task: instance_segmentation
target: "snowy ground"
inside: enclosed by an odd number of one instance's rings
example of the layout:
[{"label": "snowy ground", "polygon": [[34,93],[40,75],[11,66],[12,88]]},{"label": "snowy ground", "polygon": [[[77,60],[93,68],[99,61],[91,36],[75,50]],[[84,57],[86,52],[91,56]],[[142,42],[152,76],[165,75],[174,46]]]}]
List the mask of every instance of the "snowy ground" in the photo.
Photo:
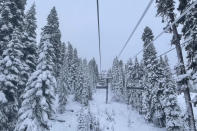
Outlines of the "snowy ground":
[{"label": "snowy ground", "polygon": [[[178,103],[181,108],[181,109],[183,112],[183,114],[186,110],[186,106],[183,92],[182,94],[178,95]],[[193,107],[193,108],[195,119],[197,119],[197,107]],[[197,93],[191,93],[191,98],[192,100],[195,96],[196,94],[197,96]]]},{"label": "snowy ground", "polygon": [[73,96],[69,96],[68,100],[68,104],[66,106],[67,111],[65,113],[58,116],[58,120],[63,120],[66,122],[59,122],[57,121],[52,123],[52,127],[51,131],[77,131],[77,126],[78,124],[77,119],[79,114],[80,108],[81,110],[81,105],[78,103],[73,101]]},{"label": "snowy ground", "polygon": [[164,129],[160,129],[155,127],[151,124],[145,122],[142,115],[141,117],[140,115],[125,104],[115,102],[111,102],[110,100],[109,104],[105,104],[105,91],[101,90],[98,90],[96,94],[94,95],[94,99],[90,104],[91,111],[95,114],[99,120],[101,127],[102,131],[164,131]]},{"label": "snowy ground", "polygon": [[[143,118],[143,116],[138,115],[138,113],[131,109],[125,104],[114,102],[109,101],[109,104],[105,104],[105,90],[97,90],[97,93],[93,96],[93,100],[90,103],[90,109],[92,113],[96,116],[100,123],[100,128],[101,126],[102,131],[165,131],[165,129],[162,129],[155,127],[151,124],[145,122]],[[65,114],[61,115],[58,116],[58,119],[65,120],[65,122],[53,122],[52,125],[52,131],[77,131],[77,120],[81,106],[81,105],[76,102],[72,102],[72,96],[70,96],[68,102],[67,106],[67,110]]]}]

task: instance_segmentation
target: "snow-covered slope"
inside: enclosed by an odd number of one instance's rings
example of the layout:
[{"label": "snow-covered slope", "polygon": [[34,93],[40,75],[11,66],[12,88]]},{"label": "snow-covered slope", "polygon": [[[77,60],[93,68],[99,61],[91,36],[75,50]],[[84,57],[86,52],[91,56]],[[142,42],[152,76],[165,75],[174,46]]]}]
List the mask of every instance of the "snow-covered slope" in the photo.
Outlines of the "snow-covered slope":
[{"label": "snow-covered slope", "polygon": [[[184,97],[184,95],[182,92],[179,96],[178,94],[178,103],[181,108],[181,109],[183,112],[183,114],[186,110],[186,105]],[[193,107],[194,115],[195,119],[197,119],[197,107]],[[191,99],[193,99],[197,94],[197,93],[190,93],[191,95]]]},{"label": "snow-covered slope", "polygon": [[[105,104],[105,90],[97,90],[97,92],[94,96],[92,101],[90,103],[90,110],[93,115],[95,115],[100,124],[100,128],[104,131],[165,131],[165,129],[158,128],[151,124],[145,122],[143,118],[144,117],[140,115],[125,104],[110,101],[110,98],[108,104]],[[73,102],[72,98],[74,97],[70,96],[68,100],[67,109],[66,113],[58,116],[58,119],[63,120],[65,120],[65,122],[53,122],[52,125],[52,131],[77,131],[77,124],[78,126],[77,120],[80,110],[82,106],[76,102]]]},{"label": "snow-covered slope", "polygon": [[[52,122],[52,127],[51,131],[77,131],[77,124],[78,126],[77,118],[78,118],[81,107],[82,106],[78,103],[74,101],[73,100],[73,96],[69,96],[67,106],[66,104],[66,109],[67,109],[65,113],[63,114],[58,115],[58,118],[57,119],[62,121],[62,122],[56,121]],[[66,122],[63,122],[64,120]]]},{"label": "snow-covered slope", "polygon": [[[147,123],[144,121],[143,116],[139,115],[136,111],[133,110],[125,104],[121,103],[114,102],[110,101],[109,102],[108,104],[105,104],[105,90],[98,90],[96,94],[94,96],[94,100],[90,102],[90,107],[92,112],[96,115],[99,120],[102,131],[164,131],[164,129],[157,128],[155,127],[151,124]],[[109,96],[110,98],[110,93]]]}]

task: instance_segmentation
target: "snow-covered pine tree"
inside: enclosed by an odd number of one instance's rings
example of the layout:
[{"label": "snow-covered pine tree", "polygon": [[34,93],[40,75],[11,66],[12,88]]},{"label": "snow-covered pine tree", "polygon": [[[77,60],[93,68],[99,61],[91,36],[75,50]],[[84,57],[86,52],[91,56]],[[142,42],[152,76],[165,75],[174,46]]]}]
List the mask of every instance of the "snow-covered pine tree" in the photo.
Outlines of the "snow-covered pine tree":
[{"label": "snow-covered pine tree", "polygon": [[13,31],[17,28],[22,32],[23,32],[23,26],[22,28],[24,16],[24,9],[23,11],[26,1],[27,0],[2,0],[1,4],[0,17],[1,21],[0,22],[0,35],[1,33],[0,42],[0,56],[2,56],[4,50],[5,50],[8,43],[11,40]]},{"label": "snow-covered pine tree", "polygon": [[117,86],[118,78],[118,66],[119,62],[117,57],[113,60],[112,71],[111,69],[112,79],[112,87],[111,88],[112,92],[115,92],[115,89],[119,87],[117,87],[118,85]]},{"label": "snow-covered pine tree", "polygon": [[122,97],[121,99],[124,101],[126,100],[127,92],[126,93],[125,80],[124,67],[123,61],[121,59],[119,62],[119,87],[121,91]]},{"label": "snow-covered pine tree", "polygon": [[178,131],[182,130],[182,126],[180,121],[180,117],[179,117],[181,112],[177,102],[176,84],[173,78],[170,67],[169,68],[168,59],[166,55],[164,61],[162,58],[160,61],[164,72],[164,81],[163,83],[165,88],[164,89],[164,93],[162,103],[164,110],[166,118],[166,125],[167,131]]},{"label": "snow-covered pine tree", "polygon": [[151,104],[154,111],[153,122],[156,125],[160,127],[165,127],[165,117],[164,108],[162,104],[163,103],[164,93],[163,93],[165,89],[164,82],[165,74],[163,66],[163,62],[161,61],[163,61],[162,57],[161,57],[157,67],[157,71],[155,71],[155,72],[158,77],[157,80],[159,82],[155,84],[157,84],[156,88],[155,88],[153,93],[152,102]]},{"label": "snow-covered pine tree", "polygon": [[[24,46],[22,42],[23,35],[24,15],[24,8],[26,1],[27,0],[19,0],[21,1],[13,0],[2,0],[1,2],[0,17],[1,21],[0,22],[0,35],[1,33],[0,42],[0,51],[1,71],[0,75],[4,77],[0,80],[1,84],[0,89],[1,91],[4,90],[3,92],[7,99],[8,99],[6,105],[0,105],[4,107],[0,109],[0,110],[4,112],[4,114],[7,114],[7,118],[8,123],[6,120],[0,119],[5,122],[6,122],[3,126],[5,131],[8,130],[13,130],[14,124],[17,118],[15,117],[17,112],[17,108],[16,105],[19,106],[20,102],[19,96],[23,89],[25,84],[24,78],[25,79],[24,73],[25,75],[25,64],[23,60],[21,58],[24,54],[23,50]],[[12,85],[7,85],[9,84],[5,81],[10,81]],[[0,121],[0,126],[1,128],[2,124]],[[6,52],[9,53],[9,55],[6,55]],[[8,79],[9,76],[14,76],[12,77]],[[14,68],[9,68],[14,66],[16,67]],[[13,86],[11,88],[7,87],[9,86]],[[16,93],[13,95],[14,90]],[[16,62],[16,65],[12,64]],[[6,75],[7,72],[10,75]],[[16,79],[13,77],[16,75]],[[2,86],[5,84],[6,82],[6,86]],[[20,64],[20,68],[18,67]],[[8,59],[13,59],[11,60]],[[8,68],[6,69],[3,68]],[[19,81],[16,80],[18,79]],[[7,90],[6,92],[4,91]],[[16,98],[17,100],[14,99]]]},{"label": "snow-covered pine tree", "polygon": [[[133,63],[131,59],[130,58],[125,66],[125,74],[126,72],[125,77],[125,81],[126,87],[132,87],[133,86],[133,82],[132,79],[133,81],[132,76],[133,78],[132,74],[134,70]],[[127,91],[127,95],[128,99],[127,97],[128,101],[127,99],[129,106],[130,104],[133,105],[133,90],[128,89],[130,90]]]},{"label": "snow-covered pine tree", "polygon": [[49,131],[50,129],[48,121],[52,118],[55,111],[53,108],[54,108],[53,101],[54,103],[54,90],[56,87],[56,80],[53,74],[53,54],[52,56],[53,50],[52,51],[53,47],[52,43],[50,43],[50,35],[46,32],[46,28],[45,26],[42,30],[40,43],[39,48],[39,55],[38,64],[36,70],[30,77],[28,81],[27,86],[22,96],[23,100],[22,105],[19,111],[19,116],[18,121],[15,128],[15,131]]},{"label": "snow-covered pine tree", "polygon": [[[133,85],[134,87],[139,88],[143,88],[141,83],[142,81],[143,75],[143,71],[139,63],[137,58],[135,60],[134,67],[133,67],[134,69],[132,73]],[[134,106],[137,110],[140,114],[141,113],[142,105],[142,91],[138,89],[137,89],[135,90],[134,91]]]},{"label": "snow-covered pine tree", "polygon": [[[136,68],[137,69],[136,74],[137,87],[139,87],[143,88],[143,84],[142,84],[144,76],[143,59],[141,64],[140,62],[139,64],[137,57],[135,60],[135,64],[134,68]],[[142,104],[142,97],[143,99],[142,93],[144,92],[139,90],[137,93],[139,97],[138,97],[137,101],[138,100],[137,104],[138,102],[137,109],[140,114],[142,114],[142,107],[143,109]]]},{"label": "snow-covered pine tree", "polygon": [[2,118],[8,117],[7,118],[6,124],[1,122],[3,121],[5,122],[5,120],[4,120],[0,121],[0,129],[7,131],[8,130],[13,130],[17,117],[18,105],[20,93],[22,89],[21,84],[23,82],[21,79],[21,74],[22,76],[21,69],[22,71],[24,67],[23,64],[24,64],[22,60],[24,54],[22,53],[23,45],[21,41],[21,38],[22,36],[19,30],[20,29],[15,29],[12,35],[11,41],[8,43],[7,48],[3,51],[2,60],[0,60],[0,65],[1,69],[0,78],[0,91],[4,93],[6,97],[7,101],[5,105],[0,105],[0,112],[3,112],[6,116]]},{"label": "snow-covered pine tree", "polygon": [[[179,4],[178,9],[182,14],[183,12],[186,8],[187,8],[191,1],[192,0],[179,0]],[[183,20],[185,20],[184,18]]]},{"label": "snow-covered pine tree", "polygon": [[82,103],[87,106],[88,105],[88,101],[92,99],[92,90],[90,84],[90,79],[88,66],[87,61],[86,59],[83,59],[83,68],[84,80],[82,92],[82,100],[83,102]]},{"label": "snow-covered pine tree", "polygon": [[91,87],[94,92],[96,91],[96,84],[98,80],[99,75],[98,77],[99,73],[98,72],[98,66],[96,62],[95,58],[94,58],[90,60],[88,66],[89,67],[90,81]]},{"label": "snow-covered pine tree", "polygon": [[67,65],[67,60],[66,62],[67,58],[66,49],[64,46],[65,49],[63,50],[66,52],[62,53],[63,56],[62,57],[64,56],[64,58],[62,58],[62,61],[63,61],[62,64],[63,62],[60,72],[60,74],[57,81],[58,84],[57,87],[58,85],[57,89],[57,93],[59,97],[58,102],[59,102],[59,106],[58,109],[60,114],[61,112],[61,114],[65,112],[66,106],[65,106],[67,102],[67,96],[69,92],[68,89],[69,89],[68,87],[67,78],[68,80],[67,68],[68,70]]},{"label": "snow-covered pine tree", "polygon": [[25,38],[23,40],[25,44],[24,53],[24,57],[25,57],[24,59],[28,67],[27,71],[29,76],[35,71],[37,62],[38,55],[37,52],[37,48],[38,50],[36,43],[36,34],[37,36],[36,31],[37,26],[36,23],[36,16],[35,18],[36,13],[35,6],[35,2],[30,9],[29,9],[25,15],[25,25],[24,30]]},{"label": "snow-covered pine tree", "polygon": [[63,42],[61,45],[61,53],[60,51],[61,55],[61,65],[62,67],[66,59],[67,48],[65,43]]},{"label": "snow-covered pine tree", "polygon": [[[168,25],[174,22],[176,17],[174,0],[158,0],[156,1],[157,7],[157,15],[162,17],[163,21],[166,21]],[[181,48],[180,42],[181,38],[180,34],[178,32],[178,23],[173,25],[172,25],[170,29],[170,33],[174,34],[173,35],[171,43],[175,45],[177,50],[178,63],[178,67],[177,67],[179,71],[177,74],[178,76],[187,74],[186,73],[186,71],[183,58],[183,54]],[[183,79],[179,80],[181,81],[177,81],[179,87],[178,88],[184,93],[185,101],[187,106],[187,110],[189,121],[189,127],[190,127],[192,131],[196,131],[196,129],[194,117],[192,106],[192,103],[190,103],[191,99],[190,95],[190,91],[187,78]],[[188,5],[189,0],[179,0],[180,2],[180,4],[178,10],[182,11],[180,12],[182,13]],[[183,19],[179,21],[183,23],[184,19]],[[191,19],[186,18],[189,20]],[[192,23],[189,24],[193,25]],[[193,13],[195,12],[193,11],[192,11]],[[189,50],[192,48],[188,47],[190,48]],[[194,48],[193,46],[194,50],[196,47]],[[190,12],[189,15],[191,14]]]},{"label": "snow-covered pine tree", "polygon": [[73,82],[73,87],[74,89],[72,90],[76,91],[77,85],[77,81],[78,83],[77,78],[78,76],[76,75],[78,75],[79,61],[77,50],[75,47],[73,54],[72,68],[73,70],[73,80],[72,84]]},{"label": "snow-covered pine tree", "polygon": [[64,42],[61,44],[61,53],[60,51],[61,55],[61,64],[60,71],[59,75],[57,79],[57,89],[55,90],[55,94],[59,94],[61,89],[60,89],[63,84],[64,84],[64,80],[63,80],[65,77],[65,69],[66,63],[65,65],[66,61],[66,49],[67,51],[66,46]]},{"label": "snow-covered pine tree", "polygon": [[64,82],[66,81],[65,77],[66,79],[65,74],[65,69],[63,66],[60,71],[60,76],[58,78],[58,86],[57,84],[58,88],[57,86],[58,90],[58,96],[59,94],[58,101],[59,107],[58,105],[58,110],[60,114],[64,113],[66,109],[67,98],[68,92],[67,84]]},{"label": "snow-covered pine tree", "polygon": [[75,99],[76,101],[80,102],[81,100],[81,95],[83,87],[84,78],[83,74],[82,59],[79,59],[79,64],[77,72],[78,76],[77,74],[77,85],[74,93]]},{"label": "snow-covered pine tree", "polygon": [[122,61],[119,61],[117,57],[116,57],[113,62],[112,71],[112,85],[113,99],[116,101],[122,101],[124,98],[124,87],[125,89],[124,82],[124,76],[123,65]]},{"label": "snow-covered pine tree", "polygon": [[[145,91],[143,93],[143,111],[145,114],[145,119],[151,122],[153,119],[157,119],[157,115],[158,116],[158,119],[162,117],[159,115],[158,114],[162,113],[161,104],[159,100],[159,91],[161,87],[160,88],[160,83],[159,81],[161,76],[160,75],[161,73],[159,69],[159,63],[157,57],[157,52],[152,42],[144,51],[143,56],[143,63],[145,70],[145,77],[143,82],[144,82]],[[154,38],[152,31],[149,27],[146,27],[142,36],[142,39],[144,43],[144,49]]]},{"label": "snow-covered pine tree", "polygon": [[67,82],[68,84],[69,93],[73,93],[74,92],[73,81],[73,75],[74,77],[73,73],[74,75],[73,68],[73,48],[70,42],[68,42],[67,56],[66,59],[67,57],[66,63],[67,61],[67,68],[66,66],[67,70],[66,68],[67,72],[66,72],[68,76]]},{"label": "snow-covered pine tree", "polygon": [[[197,39],[197,6],[194,7],[189,14],[187,14],[183,22],[183,30],[182,28],[183,35],[185,40],[190,39],[192,39],[188,42],[187,43],[185,49],[187,52],[187,58],[188,62],[187,64],[188,70],[191,70],[191,80],[193,80],[195,84],[196,82],[197,84],[197,47],[196,43]],[[191,1],[187,0],[188,1],[184,3],[187,5],[185,8],[182,8],[183,11],[186,7],[189,7],[192,3]],[[196,90],[197,90],[197,89],[193,89]],[[181,4],[180,5],[181,7]]]},{"label": "snow-covered pine tree", "polygon": [[75,100],[86,106],[88,105],[90,99],[92,99],[92,92],[90,84],[89,72],[88,68],[87,61],[86,59],[79,59],[78,75],[77,76],[77,84],[76,89],[74,93],[75,97]]},{"label": "snow-covered pine tree", "polygon": [[54,52],[53,59],[54,65],[54,69],[55,77],[57,78],[59,75],[60,70],[61,66],[61,52],[60,54],[61,50],[61,33],[59,29],[59,22],[56,9],[55,8],[54,6],[51,10],[51,11],[47,19],[47,24],[46,28],[48,30],[46,30],[47,32],[50,36],[50,43],[52,43]]}]

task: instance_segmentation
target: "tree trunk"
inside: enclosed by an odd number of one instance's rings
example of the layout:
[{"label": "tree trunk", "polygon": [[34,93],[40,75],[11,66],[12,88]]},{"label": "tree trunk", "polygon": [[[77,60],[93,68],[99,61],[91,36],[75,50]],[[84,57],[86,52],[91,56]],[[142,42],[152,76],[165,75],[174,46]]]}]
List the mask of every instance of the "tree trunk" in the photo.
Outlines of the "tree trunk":
[{"label": "tree trunk", "polygon": [[[186,101],[187,110],[189,121],[189,127],[191,131],[196,131],[195,121],[193,111],[191,100],[190,92],[189,89],[188,80],[185,80],[185,79],[181,82],[183,86],[184,84],[186,88],[185,88],[183,92],[184,93],[185,103]],[[181,66],[180,68],[181,70],[180,75],[185,74],[186,74],[186,71],[184,63],[182,51],[180,43],[180,37],[178,33],[176,25],[173,25],[172,27],[173,37],[174,35],[173,39],[174,37],[174,43],[171,44],[174,44],[176,46],[176,50],[178,58],[179,65]],[[170,14],[171,22],[174,22],[174,14]]]}]

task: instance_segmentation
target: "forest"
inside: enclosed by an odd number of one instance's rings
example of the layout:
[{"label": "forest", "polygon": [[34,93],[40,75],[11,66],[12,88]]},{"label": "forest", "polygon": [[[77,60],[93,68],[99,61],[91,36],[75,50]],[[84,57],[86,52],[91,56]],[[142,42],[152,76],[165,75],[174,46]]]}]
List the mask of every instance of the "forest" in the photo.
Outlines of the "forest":
[{"label": "forest", "polygon": [[[71,41],[63,41],[61,32],[59,15],[55,6],[48,13],[46,25],[42,27],[40,35],[37,31],[37,17],[36,4],[34,3],[27,9],[26,4],[27,0],[0,0],[0,131],[196,131],[197,109],[197,49],[197,0],[151,0],[156,6],[156,16],[154,16],[162,19],[161,23],[166,25],[161,34],[166,33],[171,35],[171,44],[174,48],[160,55],[155,47],[154,42],[160,35],[156,36],[150,26],[146,26],[141,36],[141,40],[143,43],[142,58],[132,56],[126,61],[120,59],[120,56],[125,47],[118,56],[114,58],[113,62],[107,71],[101,70],[101,57],[100,64],[94,56],[90,59],[85,58],[79,55],[78,49],[74,47]],[[173,50],[177,52],[176,60],[178,63],[172,70],[167,54]],[[187,52],[185,60],[183,51]],[[106,96],[110,98],[105,102]],[[39,43],[37,40],[39,35]],[[178,7],[174,6],[178,4]]]}]

